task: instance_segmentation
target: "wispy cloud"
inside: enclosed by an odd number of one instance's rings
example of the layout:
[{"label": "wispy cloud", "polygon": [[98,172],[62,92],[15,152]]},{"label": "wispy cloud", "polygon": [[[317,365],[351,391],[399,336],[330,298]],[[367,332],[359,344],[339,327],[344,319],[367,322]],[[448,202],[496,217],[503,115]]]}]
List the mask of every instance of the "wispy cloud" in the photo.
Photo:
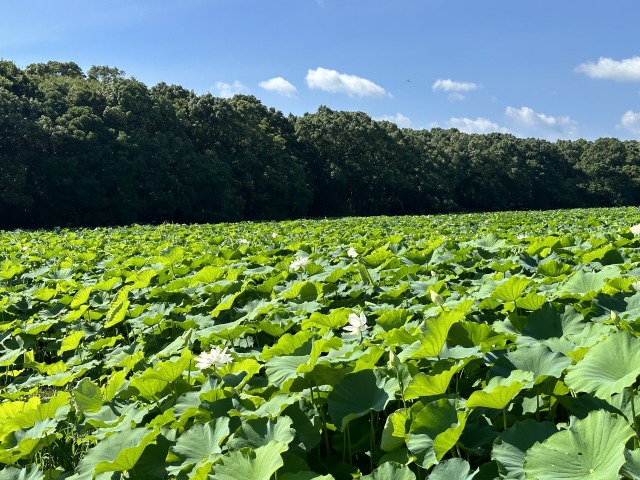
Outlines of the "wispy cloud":
[{"label": "wispy cloud", "polygon": [[454,101],[461,101],[466,99],[466,97],[458,92],[453,92],[448,95],[448,99]]},{"label": "wispy cloud", "polygon": [[276,77],[260,82],[258,85],[265,90],[274,92],[280,95],[288,97],[292,97],[296,95],[297,91],[296,87],[288,81],[282,77]]},{"label": "wispy cloud", "polygon": [[[463,117],[453,117],[444,123],[444,128],[455,128],[465,133],[471,133],[484,134],[494,132],[509,133],[509,130],[488,119],[481,117],[474,119]],[[432,127],[439,127],[439,123],[433,123]]]},{"label": "wispy cloud", "polygon": [[640,135],[640,112],[634,112],[630,110],[625,112],[621,118],[620,123],[618,127],[626,130],[636,135]]},{"label": "wispy cloud", "polygon": [[305,79],[307,85],[312,89],[317,89],[333,93],[344,93],[352,97],[371,97],[378,98],[388,96],[384,88],[367,79],[353,75],[346,74],[333,70],[322,68],[318,68],[314,70],[309,69]]},{"label": "wispy cloud", "polygon": [[536,112],[532,109],[528,107],[515,108],[508,105],[505,112],[507,119],[518,127],[524,127],[526,131],[524,134],[541,135],[547,138],[574,138],[577,134],[577,123],[568,116],[552,116]]},{"label": "wispy cloud", "polygon": [[479,88],[478,84],[471,82],[464,82],[456,81],[449,79],[439,79],[432,85],[432,89],[435,91],[441,90],[447,92],[467,92],[475,90]]},{"label": "wispy cloud", "polygon": [[607,79],[619,81],[640,81],[640,56],[636,56],[631,58],[620,60],[615,60],[610,58],[602,57],[596,62],[590,62],[584,63],[576,67],[576,71],[587,75],[592,78],[603,79]]},{"label": "wispy cloud", "polygon": [[396,113],[395,115],[384,115],[379,117],[375,117],[374,120],[381,121],[388,121],[396,124],[402,128],[410,128],[412,124],[410,118],[400,113]]},{"label": "wispy cloud", "polygon": [[471,82],[465,82],[455,81],[451,79],[437,79],[432,86],[433,91],[439,91],[448,92],[448,99],[454,101],[461,101],[466,99],[466,96],[460,92],[469,92],[479,88],[478,84]]},{"label": "wispy cloud", "polygon": [[232,97],[237,94],[246,94],[250,93],[249,88],[237,80],[230,84],[220,81],[216,82],[213,88],[214,92],[219,96],[224,98],[228,98]]}]

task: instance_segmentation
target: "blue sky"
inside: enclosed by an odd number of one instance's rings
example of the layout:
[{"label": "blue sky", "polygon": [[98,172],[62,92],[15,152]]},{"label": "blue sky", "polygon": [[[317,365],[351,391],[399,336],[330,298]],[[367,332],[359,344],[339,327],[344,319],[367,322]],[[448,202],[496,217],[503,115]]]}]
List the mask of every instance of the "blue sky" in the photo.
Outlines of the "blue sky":
[{"label": "blue sky", "polygon": [[624,139],[640,139],[640,3],[636,0],[464,0],[111,0],[107,2],[84,0],[9,0],[3,3],[0,18],[0,57],[21,66],[51,60],[74,61],[86,70],[92,65],[115,66],[150,86],[162,81],[203,93],[226,96],[236,93],[252,93],[267,106],[298,115],[316,111],[321,104],[336,110],[363,111],[377,119],[387,119],[411,128],[454,127],[467,132],[483,133],[498,131],[553,140],[612,136]]}]

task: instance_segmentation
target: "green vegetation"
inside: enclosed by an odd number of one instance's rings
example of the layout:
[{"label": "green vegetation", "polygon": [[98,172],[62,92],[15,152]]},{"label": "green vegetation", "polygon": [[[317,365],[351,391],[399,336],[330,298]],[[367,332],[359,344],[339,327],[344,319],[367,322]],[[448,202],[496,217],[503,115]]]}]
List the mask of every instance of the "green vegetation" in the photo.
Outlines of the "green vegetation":
[{"label": "green vegetation", "polygon": [[215,479],[232,480],[391,479],[593,479],[640,478],[638,375],[640,371],[640,236],[640,211],[634,208],[558,211],[252,223],[4,232],[0,242],[0,479]]},{"label": "green vegetation", "polygon": [[29,65],[23,69],[8,61],[0,61],[0,228],[45,228],[57,226],[99,226],[174,222],[199,223],[320,217],[421,214],[439,212],[515,210],[640,205],[640,143],[612,138],[550,142],[538,139],[522,139],[506,134],[470,135],[453,130],[402,130],[392,123],[374,121],[364,113],[335,111],[321,106],[316,113],[286,117],[249,95],[223,99],[160,83],[150,88],[116,68],[96,66],[84,73],[75,63],[52,62]]}]

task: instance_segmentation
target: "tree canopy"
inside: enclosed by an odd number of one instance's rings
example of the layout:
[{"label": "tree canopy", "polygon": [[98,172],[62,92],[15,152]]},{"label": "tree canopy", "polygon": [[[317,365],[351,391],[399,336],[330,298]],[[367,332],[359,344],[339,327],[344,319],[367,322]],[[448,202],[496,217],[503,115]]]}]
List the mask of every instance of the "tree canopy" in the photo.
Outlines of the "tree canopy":
[{"label": "tree canopy", "polygon": [[195,93],[180,86],[161,83],[150,88],[116,67],[93,66],[86,73],[73,62],[34,63],[22,69],[9,61],[0,61],[0,229],[108,225],[136,223],[241,221],[326,216],[400,214],[631,205],[640,203],[640,143],[612,138],[549,141],[497,133],[483,135],[463,133],[455,129],[412,130],[374,119],[362,112],[335,111],[322,105],[315,113],[287,117],[250,95],[237,95],[229,99]]}]

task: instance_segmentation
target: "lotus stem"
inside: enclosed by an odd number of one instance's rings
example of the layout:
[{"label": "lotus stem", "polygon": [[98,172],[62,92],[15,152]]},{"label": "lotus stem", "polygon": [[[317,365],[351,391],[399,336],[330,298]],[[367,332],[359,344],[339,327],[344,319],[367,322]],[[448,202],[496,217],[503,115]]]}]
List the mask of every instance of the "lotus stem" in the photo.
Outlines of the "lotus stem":
[{"label": "lotus stem", "polygon": [[346,429],[347,438],[348,448],[349,460],[349,464],[352,465],[352,453],[351,446],[350,431],[349,424],[347,424]]},{"label": "lotus stem", "polygon": [[507,410],[505,406],[503,409],[503,427],[505,431],[507,428],[507,422],[506,418]]},{"label": "lotus stem", "polygon": [[343,462],[346,462],[347,444],[347,437],[346,432],[347,431],[343,432]]},{"label": "lotus stem", "polygon": [[632,385],[630,391],[630,396],[632,415],[633,416],[632,421],[632,427],[637,437],[634,439],[634,448],[638,448],[640,437],[638,430],[636,418],[635,401],[635,391]]},{"label": "lotus stem", "polygon": [[374,418],[373,410],[371,410],[370,413],[370,428],[371,432],[370,445],[370,468],[372,472],[374,468],[373,465],[373,454],[375,446],[374,442],[375,440]]},{"label": "lotus stem", "polygon": [[[325,442],[326,451],[326,455],[329,456],[330,452],[330,445],[327,428],[326,417],[324,410],[318,404],[316,407],[320,414],[323,426],[323,431]],[[319,399],[320,397],[319,393],[319,389],[315,378],[314,376],[314,380],[316,387],[316,398]],[[313,399],[313,394],[312,397]]]}]

